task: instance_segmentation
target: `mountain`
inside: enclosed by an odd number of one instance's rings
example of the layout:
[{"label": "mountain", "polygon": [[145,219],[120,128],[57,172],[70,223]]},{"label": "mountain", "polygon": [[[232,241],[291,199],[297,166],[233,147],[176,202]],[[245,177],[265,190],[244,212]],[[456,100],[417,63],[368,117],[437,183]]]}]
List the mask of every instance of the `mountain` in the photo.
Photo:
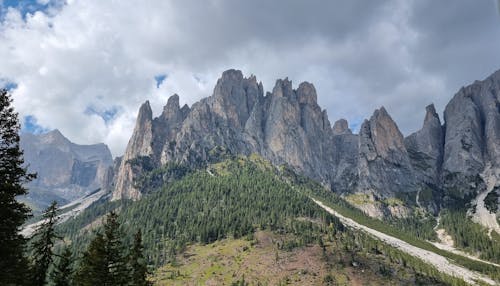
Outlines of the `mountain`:
[{"label": "mountain", "polygon": [[[452,256],[455,264],[447,261],[445,257],[423,249],[432,245],[422,240],[415,243],[419,235],[406,236],[404,227],[395,227],[367,217],[334,194],[315,182],[297,174],[290,167],[282,166],[276,168],[268,161],[255,154],[250,156],[235,156],[191,170],[138,200],[101,201],[91,206],[80,215],[63,223],[59,229],[77,256],[100,229],[102,216],[111,210],[119,211],[119,221],[124,227],[121,236],[129,241],[136,230],[141,229],[143,234],[144,253],[152,272],[151,279],[156,285],[358,285],[467,285],[461,279],[473,284],[474,278],[492,285],[497,283],[484,275],[499,278],[500,272],[493,266]],[[334,216],[327,208],[318,204],[313,197],[353,218],[348,220],[337,212]],[[365,232],[366,228],[355,222],[362,220],[378,230],[378,236],[371,235],[377,231]],[[410,237],[414,240],[408,244],[393,236]],[[154,171],[165,175],[171,172],[170,168]],[[467,268],[473,269],[483,274],[470,272]],[[381,231],[390,231],[391,236],[385,235]],[[149,176],[144,180],[155,180],[154,176]]]},{"label": "mountain", "polygon": [[[171,162],[195,165],[212,160],[217,150],[233,154],[249,155],[255,152],[276,165],[288,164],[295,170],[323,184],[334,192],[344,195],[362,194],[368,197],[367,203],[376,205],[375,209],[364,208],[373,216],[405,216],[408,212],[407,206],[420,206],[436,214],[441,206],[470,200],[486,188],[483,176],[486,167],[497,168],[500,161],[500,106],[499,102],[500,80],[500,70],[483,81],[478,81],[461,89],[446,106],[443,124],[433,105],[427,107],[423,125],[421,129],[405,138],[394,121],[384,107],[377,109],[369,119],[364,121],[358,134],[352,134],[345,119],[340,119],[331,126],[326,110],[318,106],[316,90],[311,83],[303,82],[295,90],[288,79],[277,80],[272,92],[264,93],[263,87],[254,76],[245,78],[239,70],[227,70],[217,82],[212,95],[192,105],[179,107],[179,95],[172,95],[160,116],[154,118],[148,101],[140,108],[134,132],[115,175],[116,187],[113,193],[113,200],[124,198],[139,199],[142,193],[133,182],[143,174]],[[406,204],[398,206],[386,204],[387,199],[399,198]]]},{"label": "mountain", "polygon": [[27,197],[23,199],[33,207],[35,211],[42,209],[49,205],[52,200],[56,200],[61,204],[72,201],[107,185],[112,173],[110,168],[113,163],[112,156],[109,149],[105,144],[85,145],[79,145],[71,142],[56,129],[47,133],[38,135],[27,133],[21,134],[20,146],[24,151],[24,158],[29,170],[37,173],[37,178],[28,184],[29,193]]}]

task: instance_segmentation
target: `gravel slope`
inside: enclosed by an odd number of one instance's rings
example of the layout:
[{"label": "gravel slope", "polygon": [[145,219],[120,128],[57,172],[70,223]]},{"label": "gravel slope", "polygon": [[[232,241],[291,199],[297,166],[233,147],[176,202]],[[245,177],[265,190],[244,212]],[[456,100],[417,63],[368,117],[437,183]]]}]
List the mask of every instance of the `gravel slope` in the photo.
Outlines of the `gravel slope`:
[{"label": "gravel slope", "polygon": [[490,285],[497,285],[497,283],[491,279],[483,275],[458,265],[453,264],[446,258],[433,252],[416,247],[406,242],[360,224],[351,219],[340,214],[317,200],[313,199],[313,201],[328,212],[340,219],[342,223],[352,228],[362,230],[370,234],[384,242],[409,254],[418,258],[435,267],[440,271],[456,277],[458,277],[471,284],[476,285],[476,281],[481,281]]}]

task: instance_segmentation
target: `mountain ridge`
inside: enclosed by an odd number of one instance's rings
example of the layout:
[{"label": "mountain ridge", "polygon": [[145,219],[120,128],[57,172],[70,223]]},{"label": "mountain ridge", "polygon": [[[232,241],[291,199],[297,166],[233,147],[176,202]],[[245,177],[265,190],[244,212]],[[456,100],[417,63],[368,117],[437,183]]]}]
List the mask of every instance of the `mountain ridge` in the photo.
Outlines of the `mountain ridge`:
[{"label": "mountain ridge", "polygon": [[[194,165],[210,159],[212,149],[223,146],[229,153],[248,155],[256,152],[276,165],[287,164],[307,176],[320,182],[333,191],[341,194],[366,193],[376,200],[403,195],[415,199],[417,193],[430,190],[432,197],[431,201],[419,201],[429,211],[435,213],[439,210],[440,204],[468,200],[485,187],[480,175],[487,163],[497,166],[500,162],[500,116],[499,110],[500,72],[496,72],[486,79],[463,88],[452,98],[446,107],[443,124],[433,105],[427,106],[422,128],[405,138],[384,107],[376,110],[370,118],[364,121],[358,134],[352,134],[346,120],[340,120],[331,125],[326,111],[318,105],[316,90],[311,83],[303,82],[295,89],[287,78],[277,80],[272,92],[264,92],[262,83],[258,83],[255,75],[245,78],[240,70],[226,70],[217,82],[212,95],[197,102],[190,107],[186,105],[180,109],[178,94],[170,98],[161,115],[154,119],[148,101],[140,109],[135,129],[115,177],[116,186],[113,192],[113,200],[127,198],[137,200],[142,195],[134,185],[134,180],[151,167],[157,168],[169,162],[176,162]],[[136,164],[132,166],[131,159],[147,156],[151,166]],[[382,208],[381,213],[392,215],[401,215],[388,208]]]},{"label": "mountain ridge", "polygon": [[36,135],[28,133],[21,134],[20,146],[24,151],[25,162],[30,171],[37,173],[37,178],[26,185],[31,191],[25,199],[30,205],[35,206],[35,210],[42,209],[50,204],[51,200],[55,200],[63,204],[84,196],[100,188],[107,188],[108,182],[112,176],[111,168],[113,161],[109,148],[103,143],[84,145],[75,144],[65,137],[59,130],[55,129],[46,133]]}]

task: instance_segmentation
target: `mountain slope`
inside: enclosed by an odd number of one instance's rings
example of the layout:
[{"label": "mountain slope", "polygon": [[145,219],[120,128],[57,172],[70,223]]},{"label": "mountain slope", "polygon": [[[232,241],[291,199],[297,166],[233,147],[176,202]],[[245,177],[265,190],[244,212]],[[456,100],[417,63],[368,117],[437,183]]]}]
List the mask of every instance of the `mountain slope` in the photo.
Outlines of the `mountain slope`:
[{"label": "mountain slope", "polygon": [[[159,177],[168,180],[169,184],[158,184],[159,188],[135,202],[124,200],[97,204],[83,212],[81,216],[69,220],[60,227],[76,249],[85,245],[89,235],[99,226],[99,217],[112,209],[119,210],[121,219],[127,232],[133,233],[135,229],[141,228],[144,234],[145,250],[150,264],[158,266],[166,265],[175,268],[181,258],[193,244],[203,245],[226,239],[252,239],[257,231],[271,232],[277,237],[273,246],[280,250],[292,251],[313,250],[315,245],[326,245],[326,256],[331,258],[340,255],[343,262],[336,261],[329,262],[341,269],[346,261],[364,261],[364,269],[383,280],[398,284],[414,284],[419,281],[425,285],[464,285],[458,280],[438,271],[421,260],[394,248],[355,229],[346,229],[339,220],[314,203],[308,196],[312,194],[334,196],[312,181],[296,175],[287,167],[276,168],[266,161],[255,155],[248,158],[238,157],[207,165],[198,170],[173,172],[183,168],[175,167],[154,171],[143,180],[157,181]],[[171,174],[185,173],[172,180]],[[186,283],[196,283],[188,278]],[[492,271],[496,271],[487,267],[485,271]],[[389,273],[385,269],[393,269]],[[238,274],[235,279],[242,278]],[[244,274],[245,270],[239,272]]]},{"label": "mountain slope", "polygon": [[342,223],[355,229],[360,229],[389,244],[411,255],[419,258],[431,265],[435,266],[438,270],[456,277],[459,277],[468,283],[475,284],[475,281],[480,281],[492,285],[497,285],[495,281],[488,277],[472,271],[464,267],[458,266],[450,262],[447,258],[433,252],[419,248],[399,239],[395,238],[373,229],[358,223],[351,219],[343,216],[318,200],[314,200],[317,204],[327,211],[340,219]]},{"label": "mountain slope", "polygon": [[56,129],[45,134],[35,135],[27,133],[22,134],[20,144],[24,152],[25,162],[31,172],[37,172],[37,178],[27,185],[30,192],[24,200],[33,207],[35,212],[43,209],[55,200],[63,204],[84,196],[106,185],[111,175],[112,155],[106,144],[84,145],[73,144]]}]

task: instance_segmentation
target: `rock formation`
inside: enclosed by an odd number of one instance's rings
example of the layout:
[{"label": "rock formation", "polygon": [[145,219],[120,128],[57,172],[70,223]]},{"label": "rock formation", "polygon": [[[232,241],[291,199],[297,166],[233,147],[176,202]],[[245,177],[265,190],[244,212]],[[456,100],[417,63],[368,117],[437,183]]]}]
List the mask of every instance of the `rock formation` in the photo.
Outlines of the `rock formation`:
[{"label": "rock formation", "polygon": [[277,80],[272,92],[264,93],[263,87],[254,76],[246,78],[238,70],[229,70],[224,72],[215,87],[212,95],[192,105],[180,108],[178,95],[171,96],[160,117],[153,118],[148,101],[141,107],[134,132],[115,176],[116,186],[112,199],[128,198],[137,199],[142,195],[133,182],[143,173],[171,162],[183,163],[196,166],[203,162],[211,160],[214,148],[223,148],[227,153],[248,155],[256,152],[276,165],[286,164],[341,194],[364,193],[377,200],[409,194],[414,199],[422,191],[430,191],[434,194],[457,198],[473,192],[481,185],[480,174],[487,162],[493,166],[498,166],[500,157],[500,121],[498,95],[500,88],[500,72],[460,90],[446,107],[443,126],[433,105],[427,107],[422,129],[405,138],[384,107],[376,110],[371,118],[363,123],[358,134],[352,134],[346,119],[337,120],[332,128],[326,112],[317,103],[317,95],[313,84],[303,82],[294,90],[291,80],[285,79]]},{"label": "rock formation", "polygon": [[39,135],[35,135],[27,133],[21,134],[21,147],[24,151],[24,158],[30,172],[36,172],[38,177],[26,186],[31,190],[26,201],[36,208],[43,208],[49,205],[52,200],[56,200],[62,203],[76,199],[100,188],[107,185],[111,171],[112,161],[112,157],[108,147],[104,144],[86,145],[80,145],[72,143],[57,130]]}]

